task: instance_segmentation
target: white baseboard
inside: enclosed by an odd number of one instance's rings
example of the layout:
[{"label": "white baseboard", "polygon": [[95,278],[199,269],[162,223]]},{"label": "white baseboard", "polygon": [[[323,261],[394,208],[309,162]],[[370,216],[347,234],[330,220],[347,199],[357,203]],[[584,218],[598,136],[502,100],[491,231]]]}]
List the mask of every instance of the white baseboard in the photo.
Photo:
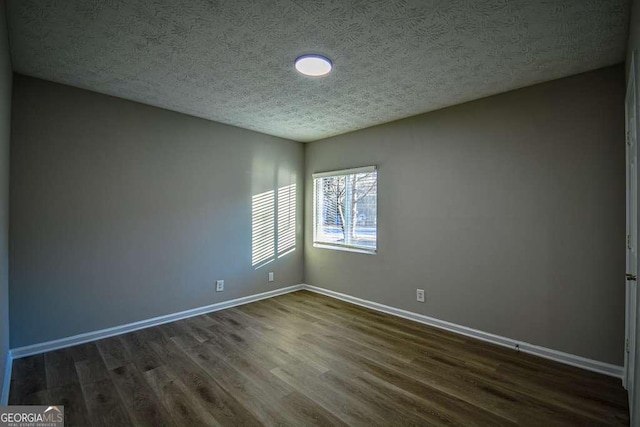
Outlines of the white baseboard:
[{"label": "white baseboard", "polygon": [[519,348],[520,351],[580,368],[618,378],[623,378],[623,367],[589,359],[579,356],[542,347],[474,329],[460,325],[370,301],[322,288],[306,284],[300,284],[258,294],[213,304],[193,309],[132,323],[23,347],[12,349],[7,356],[7,366],[0,404],[8,399],[9,383],[11,375],[11,360],[101,339],[203,314],[217,311],[297,291],[303,289],[375,310],[459,334],[513,349]]},{"label": "white baseboard", "polygon": [[622,366],[614,365],[558,351],[485,332],[449,322],[370,301],[311,285],[303,284],[301,288],[320,294],[378,311],[382,312],[452,332],[502,346],[512,348],[530,354],[587,370],[622,379],[624,370]]},{"label": "white baseboard", "polygon": [[0,391],[0,406],[8,405],[9,392],[12,373],[12,359],[11,352],[7,350],[5,370],[3,380],[2,388]]},{"label": "white baseboard", "polygon": [[288,293],[297,291],[302,289],[302,285],[294,285],[288,287],[217,303],[180,312],[100,330],[80,334],[51,341],[31,345],[12,349],[10,351],[9,357],[15,359],[73,346],[84,343],[167,323],[203,314],[217,311],[261,300]]}]

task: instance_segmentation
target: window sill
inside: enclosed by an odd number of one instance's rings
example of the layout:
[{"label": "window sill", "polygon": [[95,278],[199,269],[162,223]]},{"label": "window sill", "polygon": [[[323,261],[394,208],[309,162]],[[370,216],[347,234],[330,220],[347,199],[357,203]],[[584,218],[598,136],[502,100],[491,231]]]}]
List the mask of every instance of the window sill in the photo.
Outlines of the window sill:
[{"label": "window sill", "polygon": [[327,249],[341,251],[359,253],[363,254],[374,255],[377,253],[377,249],[370,249],[358,248],[346,246],[336,246],[327,244],[317,243],[313,243],[313,247],[316,248]]}]

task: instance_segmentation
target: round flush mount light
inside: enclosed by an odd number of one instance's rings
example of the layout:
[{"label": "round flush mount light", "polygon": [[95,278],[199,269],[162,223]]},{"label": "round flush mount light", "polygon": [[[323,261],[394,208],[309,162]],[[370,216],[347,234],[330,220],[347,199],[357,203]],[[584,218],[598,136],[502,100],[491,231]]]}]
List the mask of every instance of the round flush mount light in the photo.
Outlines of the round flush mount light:
[{"label": "round flush mount light", "polygon": [[324,76],[331,72],[333,66],[331,60],[321,55],[309,54],[297,57],[295,61],[295,69],[302,74],[313,77],[319,77]]}]

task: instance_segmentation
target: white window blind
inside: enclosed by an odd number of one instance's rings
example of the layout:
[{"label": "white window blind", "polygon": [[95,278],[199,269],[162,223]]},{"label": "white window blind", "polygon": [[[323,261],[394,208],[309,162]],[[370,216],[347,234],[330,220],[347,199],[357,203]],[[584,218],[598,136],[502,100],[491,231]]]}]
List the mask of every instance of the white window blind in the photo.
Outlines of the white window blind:
[{"label": "white window blind", "polygon": [[314,184],[314,246],[333,247],[340,249],[351,249],[374,253],[377,248],[377,172],[375,166],[313,174]]}]

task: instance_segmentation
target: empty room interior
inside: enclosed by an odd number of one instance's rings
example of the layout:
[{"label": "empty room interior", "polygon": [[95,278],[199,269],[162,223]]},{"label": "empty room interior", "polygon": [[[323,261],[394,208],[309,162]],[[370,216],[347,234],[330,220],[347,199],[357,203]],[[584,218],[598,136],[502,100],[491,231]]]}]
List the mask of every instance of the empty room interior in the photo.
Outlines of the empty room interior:
[{"label": "empty room interior", "polygon": [[623,425],[640,426],[640,323],[638,295],[638,125],[640,118],[640,4],[631,0],[180,0],[4,0],[0,12],[0,424],[25,421],[25,411],[62,420],[66,426],[373,425]]}]

